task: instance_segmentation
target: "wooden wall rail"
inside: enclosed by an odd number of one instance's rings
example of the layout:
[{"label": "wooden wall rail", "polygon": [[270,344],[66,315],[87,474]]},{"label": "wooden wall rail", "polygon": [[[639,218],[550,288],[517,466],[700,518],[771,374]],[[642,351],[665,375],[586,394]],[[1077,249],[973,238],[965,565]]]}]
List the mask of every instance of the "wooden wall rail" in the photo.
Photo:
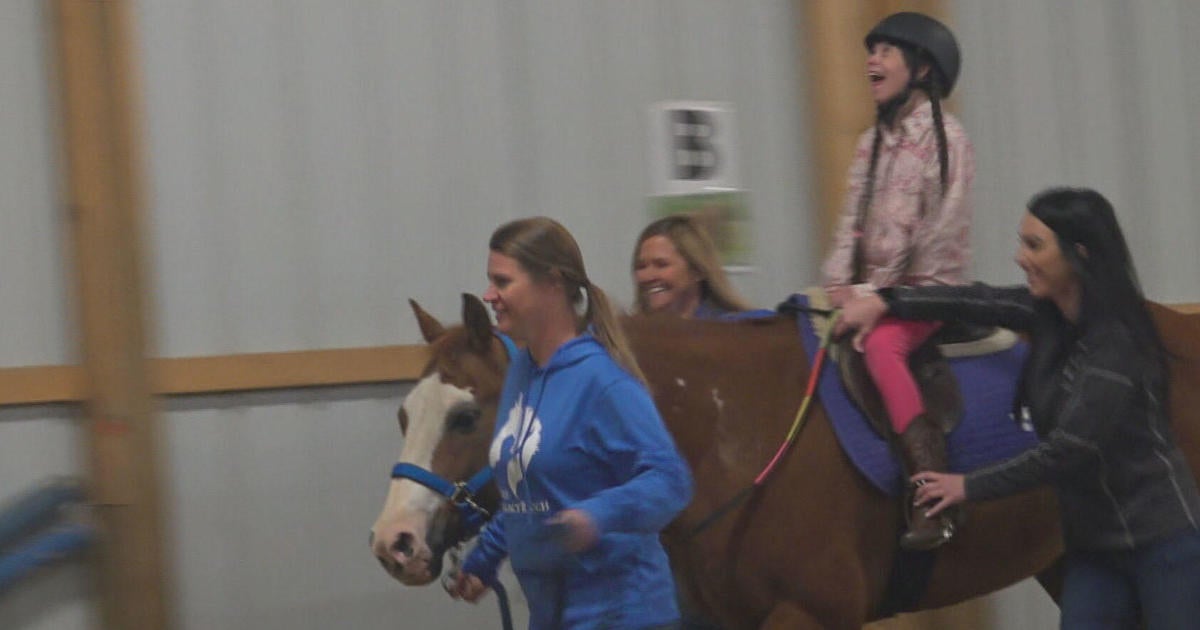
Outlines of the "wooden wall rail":
[{"label": "wooden wall rail", "polygon": [[[427,358],[426,345],[413,345],[245,354],[204,357],[155,359],[150,361],[151,384],[156,395],[178,395],[407,381],[416,380]],[[0,368],[0,406],[82,402],[88,395],[86,377],[80,366],[32,366],[26,367]]]},{"label": "wooden wall rail", "polygon": [[22,367],[0,368],[0,405],[24,405],[67,402],[82,402],[85,398],[85,376],[82,366],[32,366]]},{"label": "wooden wall rail", "polygon": [[[418,378],[428,356],[425,345],[396,345],[390,346],[195,357],[154,359],[150,362],[153,391],[159,395],[183,395],[293,388],[413,381]],[[86,377],[79,366],[33,366],[0,368],[0,406],[82,402],[87,396]],[[1200,303],[1172,304],[1174,309],[1187,313],[1200,313]]]}]

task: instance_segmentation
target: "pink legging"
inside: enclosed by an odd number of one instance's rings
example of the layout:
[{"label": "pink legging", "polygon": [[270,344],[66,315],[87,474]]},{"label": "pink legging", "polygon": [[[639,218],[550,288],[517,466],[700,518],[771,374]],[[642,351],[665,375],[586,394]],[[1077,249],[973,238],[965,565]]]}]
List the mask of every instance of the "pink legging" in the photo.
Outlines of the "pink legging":
[{"label": "pink legging", "polygon": [[907,321],[885,316],[864,340],[864,357],[866,365],[880,393],[887,410],[892,426],[896,433],[903,433],[915,417],[925,411],[921,395],[907,363],[908,356],[941,326],[941,322]]}]

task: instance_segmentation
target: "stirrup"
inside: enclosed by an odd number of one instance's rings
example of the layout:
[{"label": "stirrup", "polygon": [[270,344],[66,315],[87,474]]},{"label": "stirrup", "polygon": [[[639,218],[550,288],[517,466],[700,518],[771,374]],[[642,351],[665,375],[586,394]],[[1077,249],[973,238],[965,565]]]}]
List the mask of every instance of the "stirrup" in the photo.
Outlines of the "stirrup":
[{"label": "stirrup", "polygon": [[918,537],[913,529],[909,529],[901,535],[899,542],[901,548],[910,551],[930,551],[945,544],[951,540],[956,532],[956,526],[952,518],[940,515],[936,519],[940,527],[936,535],[925,537]]}]

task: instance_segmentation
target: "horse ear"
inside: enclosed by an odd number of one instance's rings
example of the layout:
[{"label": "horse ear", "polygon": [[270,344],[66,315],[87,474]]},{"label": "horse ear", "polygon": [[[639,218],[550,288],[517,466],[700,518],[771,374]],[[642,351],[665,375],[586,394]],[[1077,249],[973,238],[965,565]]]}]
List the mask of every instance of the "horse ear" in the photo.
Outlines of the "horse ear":
[{"label": "horse ear", "polygon": [[428,313],[414,300],[410,299],[410,304],[418,321],[419,327],[426,342],[430,343],[445,333],[445,329],[433,316]]},{"label": "horse ear", "polygon": [[462,315],[463,323],[468,335],[468,343],[470,348],[482,354],[486,354],[491,348],[493,334],[491,321],[484,305],[477,296],[467,293],[462,293],[463,309]]}]

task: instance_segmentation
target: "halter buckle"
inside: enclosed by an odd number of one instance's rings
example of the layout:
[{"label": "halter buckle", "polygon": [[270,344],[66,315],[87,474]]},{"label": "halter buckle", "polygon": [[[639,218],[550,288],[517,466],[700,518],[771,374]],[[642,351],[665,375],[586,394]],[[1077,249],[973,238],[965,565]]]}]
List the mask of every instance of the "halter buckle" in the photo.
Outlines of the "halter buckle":
[{"label": "halter buckle", "polygon": [[466,505],[483,515],[486,520],[491,518],[490,512],[477,503],[473,494],[467,483],[468,482],[460,481],[454,484],[454,491],[449,498],[450,502],[458,506]]}]

